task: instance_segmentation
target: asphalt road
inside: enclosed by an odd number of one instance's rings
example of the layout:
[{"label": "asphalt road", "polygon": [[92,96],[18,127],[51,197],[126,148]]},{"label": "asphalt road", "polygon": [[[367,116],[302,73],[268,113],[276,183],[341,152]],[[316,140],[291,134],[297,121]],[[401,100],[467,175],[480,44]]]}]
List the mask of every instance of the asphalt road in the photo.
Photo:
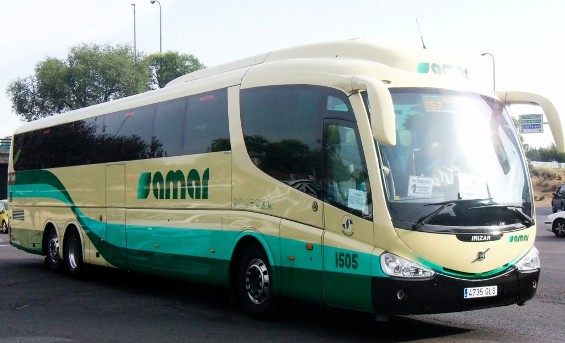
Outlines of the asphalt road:
[{"label": "asphalt road", "polygon": [[537,217],[538,228],[536,245],[542,256],[542,270],[538,291],[535,298],[522,307],[514,306],[451,314],[393,317],[386,323],[374,322],[365,314],[299,302],[286,301],[279,317],[272,322],[260,322],[252,320],[230,303],[229,292],[225,289],[105,269],[94,269],[87,280],[75,280],[66,275],[50,272],[44,267],[42,257],[22,252],[8,245],[7,235],[0,234],[0,342],[176,342],[294,342],[298,340],[312,342],[565,342],[565,239],[559,239],[543,228],[543,222],[550,208],[540,208]]}]

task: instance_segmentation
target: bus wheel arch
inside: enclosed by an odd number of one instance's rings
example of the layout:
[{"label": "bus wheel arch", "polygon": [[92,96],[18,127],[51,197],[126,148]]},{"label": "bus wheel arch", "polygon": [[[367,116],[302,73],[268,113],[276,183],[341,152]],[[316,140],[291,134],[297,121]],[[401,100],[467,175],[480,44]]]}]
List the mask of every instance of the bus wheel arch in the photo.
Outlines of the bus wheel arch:
[{"label": "bus wheel arch", "polygon": [[234,251],[230,266],[230,283],[232,287],[232,296],[237,300],[239,304],[248,314],[254,318],[262,320],[269,320],[277,307],[278,299],[274,292],[273,283],[273,279],[274,275],[273,268],[263,244],[256,238],[252,236],[246,236],[239,241]]},{"label": "bus wheel arch", "polygon": [[83,252],[84,253],[81,236],[78,229],[75,225],[71,224],[66,228],[63,243],[63,256],[67,270],[71,276],[75,277],[79,277],[83,275],[85,267]]},{"label": "bus wheel arch", "polygon": [[44,232],[42,243],[42,251],[45,256],[45,262],[48,268],[54,271],[60,271],[63,266],[63,261],[60,255],[60,245],[59,238],[57,229],[53,223],[47,223],[45,227]]}]

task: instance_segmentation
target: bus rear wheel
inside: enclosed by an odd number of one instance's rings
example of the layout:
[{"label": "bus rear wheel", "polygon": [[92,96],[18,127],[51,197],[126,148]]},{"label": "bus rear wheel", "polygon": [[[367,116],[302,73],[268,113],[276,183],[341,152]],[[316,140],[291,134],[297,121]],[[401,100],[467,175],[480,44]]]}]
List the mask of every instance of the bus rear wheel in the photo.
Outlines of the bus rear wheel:
[{"label": "bus rear wheel", "polygon": [[245,252],[239,261],[236,281],[239,301],[243,308],[254,318],[264,320],[270,319],[274,311],[276,303],[276,298],[273,293],[272,282],[272,270],[267,257],[263,250],[257,247],[252,247]]},{"label": "bus rear wheel", "polygon": [[62,266],[62,261],[59,255],[59,241],[57,233],[54,228],[49,228],[47,234],[46,238],[45,253],[46,254],[45,258],[45,262],[49,269],[54,270],[52,271],[57,271],[61,270]]},{"label": "bus rear wheel", "polygon": [[64,257],[66,264],[68,272],[74,277],[78,277],[83,275],[84,269],[84,263],[82,251],[82,247],[80,237],[76,230],[72,229],[68,234],[65,240],[64,249]]}]

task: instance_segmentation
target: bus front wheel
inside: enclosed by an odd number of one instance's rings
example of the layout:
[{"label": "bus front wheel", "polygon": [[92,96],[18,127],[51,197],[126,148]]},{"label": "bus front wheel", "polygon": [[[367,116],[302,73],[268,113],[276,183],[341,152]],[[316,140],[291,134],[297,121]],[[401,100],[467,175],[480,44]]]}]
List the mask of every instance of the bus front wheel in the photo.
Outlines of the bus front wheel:
[{"label": "bus front wheel", "polygon": [[80,237],[76,230],[72,229],[69,233],[65,240],[64,249],[64,257],[68,271],[73,277],[77,277],[82,275],[84,270],[84,264],[82,252],[82,247]]},{"label": "bus front wheel", "polygon": [[237,284],[238,296],[240,303],[247,312],[254,318],[259,319],[266,320],[270,318],[274,311],[276,302],[276,298],[273,293],[272,282],[272,270],[267,257],[263,250],[257,247],[250,247],[241,257],[239,261],[237,275]]}]

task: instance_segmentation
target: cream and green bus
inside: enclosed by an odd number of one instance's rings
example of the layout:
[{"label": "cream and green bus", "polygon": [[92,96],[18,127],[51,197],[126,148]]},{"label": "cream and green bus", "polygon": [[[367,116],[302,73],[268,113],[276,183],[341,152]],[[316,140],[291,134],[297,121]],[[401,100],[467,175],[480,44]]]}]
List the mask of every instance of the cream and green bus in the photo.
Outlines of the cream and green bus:
[{"label": "cream and green bus", "polygon": [[428,50],[412,49],[365,39],[357,39],[280,50],[187,74],[160,89],[24,124],[14,134],[8,175],[12,246],[45,257],[47,267],[80,276],[90,264],[228,287],[251,316],[262,318],[271,315],[279,299],[286,297],[368,312],[380,319],[392,315],[450,312],[524,303],[535,295],[540,273],[539,255],[534,245],[536,230],[532,190],[526,161],[515,128],[505,106],[510,103],[537,103],[543,108],[559,149],[564,150],[563,122],[551,102],[539,95],[522,92],[498,92],[478,86],[469,67]]}]

